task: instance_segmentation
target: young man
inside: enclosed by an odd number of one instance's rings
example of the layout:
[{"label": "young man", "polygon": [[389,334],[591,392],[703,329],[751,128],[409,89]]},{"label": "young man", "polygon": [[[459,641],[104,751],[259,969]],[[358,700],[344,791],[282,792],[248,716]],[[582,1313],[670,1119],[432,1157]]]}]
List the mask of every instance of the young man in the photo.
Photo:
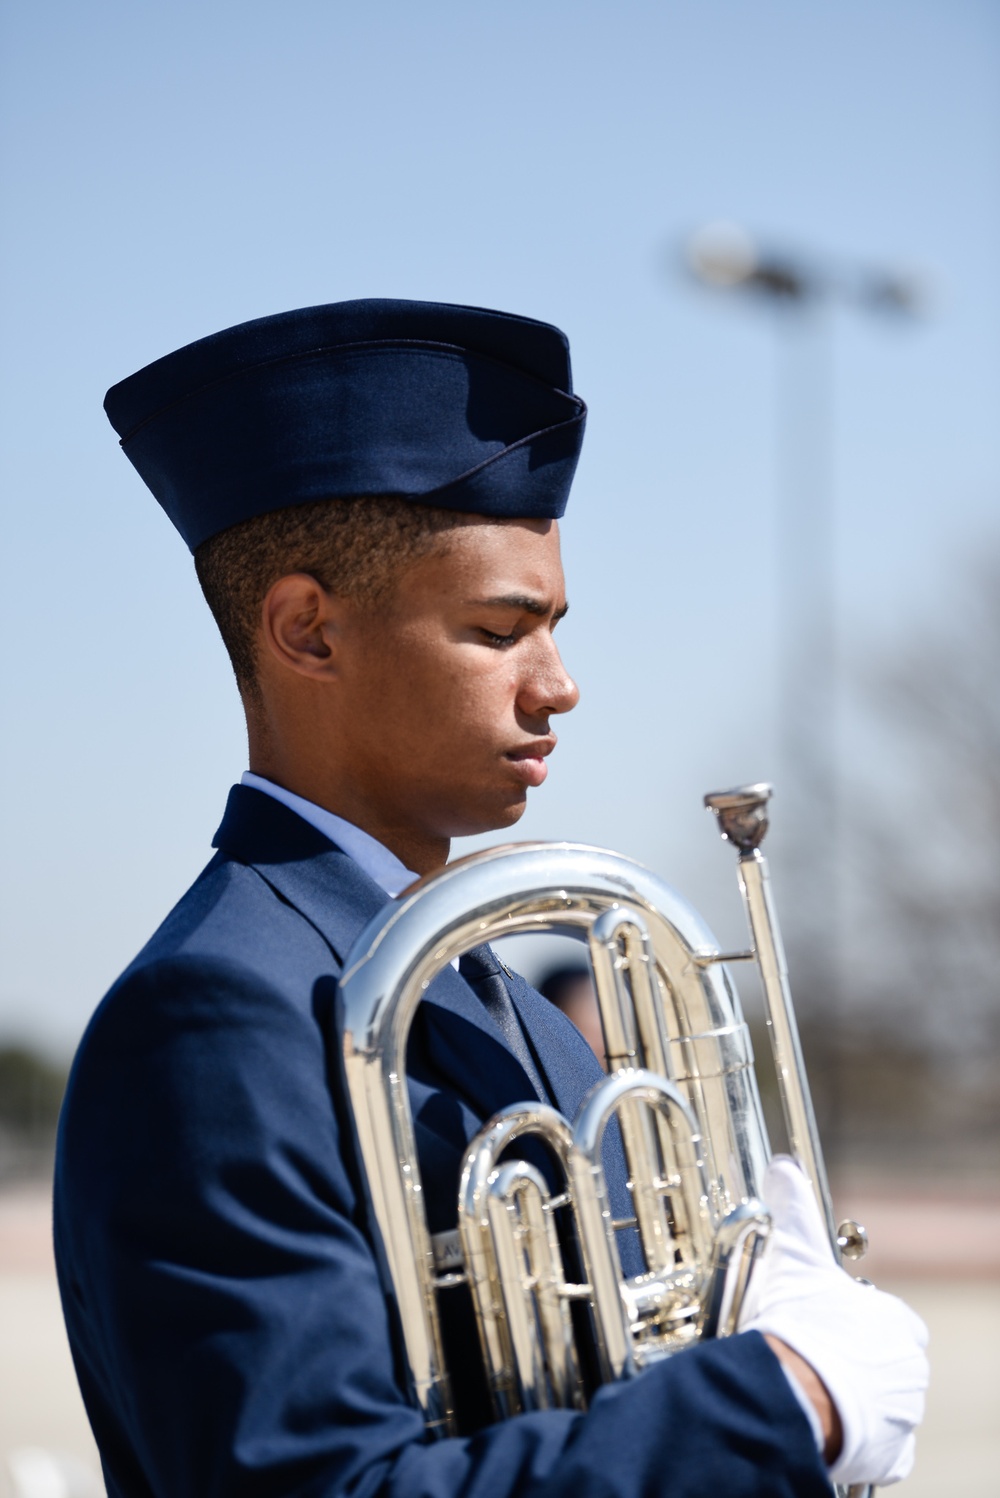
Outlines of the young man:
[{"label": "young man", "polygon": [[[397,1332],[369,1240],[332,1019],[337,978],[354,937],[392,895],[447,860],[452,837],[514,824],[556,743],[551,720],[578,700],[553,636],[566,605],[557,531],[579,450],[585,411],[571,386],[566,339],[544,324],[469,308],[374,300],[304,310],[233,328],[162,359],[110,391],[106,405],[124,449],[193,550],[199,576],[232,658],[247,718],[250,771],[231,792],[212,861],[101,1004],[79,1050],[62,1119],[55,1188],[56,1250],[69,1337],[111,1495],[385,1495],[390,1498],[677,1494],[824,1494],[829,1460],[847,1477],[892,1478],[906,1466],[924,1378],[919,1327],[899,1303],[853,1285],[820,1246],[794,1171],[774,1177],[779,1249],[758,1290],[753,1331],[689,1351],[597,1396],[587,1414],[548,1411],[490,1426],[469,1304],[458,1291],[447,1298],[445,1330],[465,1437],[429,1443],[409,1395]],[[466,1141],[498,1107],[540,1095],[571,1116],[601,1068],[570,1022],[480,948],[433,982],[409,1044],[409,1083],[432,1232],[454,1228],[458,1176]],[[623,1161],[612,1147],[606,1164],[617,1212],[628,1212]],[[860,1327],[875,1327],[879,1373],[867,1369]]]}]

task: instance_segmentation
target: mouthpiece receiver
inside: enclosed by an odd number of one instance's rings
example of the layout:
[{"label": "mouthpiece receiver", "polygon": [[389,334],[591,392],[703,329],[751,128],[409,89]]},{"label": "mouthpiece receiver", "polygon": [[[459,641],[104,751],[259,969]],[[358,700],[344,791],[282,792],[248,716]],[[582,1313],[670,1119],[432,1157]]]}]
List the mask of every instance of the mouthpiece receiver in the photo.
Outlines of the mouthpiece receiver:
[{"label": "mouthpiece receiver", "polygon": [[735,845],[742,854],[750,853],[761,843],[768,829],[769,823],[767,805],[773,790],[769,783],[760,782],[704,795],[704,805],[715,813],[722,837]]}]

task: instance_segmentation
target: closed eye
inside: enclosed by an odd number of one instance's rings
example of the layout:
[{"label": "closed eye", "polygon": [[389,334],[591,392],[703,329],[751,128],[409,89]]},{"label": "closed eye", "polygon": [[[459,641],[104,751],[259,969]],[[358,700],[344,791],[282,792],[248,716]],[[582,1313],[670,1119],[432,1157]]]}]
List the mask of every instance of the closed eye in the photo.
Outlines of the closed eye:
[{"label": "closed eye", "polygon": [[479,632],[488,644],[496,648],[505,648],[511,646],[516,642],[517,636],[515,633],[504,635],[498,634],[482,627]]}]

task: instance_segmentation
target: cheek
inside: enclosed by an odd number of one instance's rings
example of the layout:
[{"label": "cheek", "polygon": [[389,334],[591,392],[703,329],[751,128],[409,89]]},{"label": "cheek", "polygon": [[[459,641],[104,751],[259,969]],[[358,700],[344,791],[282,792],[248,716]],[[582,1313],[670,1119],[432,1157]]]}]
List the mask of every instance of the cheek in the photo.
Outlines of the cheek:
[{"label": "cheek", "polygon": [[387,739],[407,738],[416,754],[423,743],[429,751],[445,739],[452,748],[460,742],[478,741],[490,745],[507,738],[522,668],[509,653],[485,650],[481,646],[442,637],[434,632],[416,628],[383,637],[377,649],[367,651],[355,676],[355,695],[369,736],[380,731],[388,751]]},{"label": "cheek", "polygon": [[452,750],[463,743],[469,751],[479,744],[489,752],[508,741],[514,716],[513,705],[516,694],[511,664],[502,655],[472,647],[465,650],[452,647],[452,651],[435,655],[411,672],[406,688],[411,723],[419,723],[429,745],[446,740]]},{"label": "cheek", "polygon": [[517,677],[511,657],[500,652],[489,652],[473,649],[459,661],[455,661],[443,679],[449,699],[454,706],[461,707],[470,723],[499,725],[506,719],[517,696]]}]

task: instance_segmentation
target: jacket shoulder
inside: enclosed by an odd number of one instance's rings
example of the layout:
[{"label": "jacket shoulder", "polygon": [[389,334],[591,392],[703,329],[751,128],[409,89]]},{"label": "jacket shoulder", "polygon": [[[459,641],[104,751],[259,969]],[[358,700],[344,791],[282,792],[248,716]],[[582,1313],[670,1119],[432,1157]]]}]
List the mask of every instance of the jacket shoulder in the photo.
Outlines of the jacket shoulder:
[{"label": "jacket shoulder", "polygon": [[98,1077],[103,1089],[121,1067],[163,1067],[167,1055],[182,1055],[186,1046],[225,1046],[227,1055],[245,1066],[257,1035],[264,1049],[272,1032],[296,1033],[322,1064],[325,1032],[332,1018],[339,964],[326,941],[297,909],[279,896],[253,868],[222,856],[215,858],[182,898],[99,1003],[80,1042],[69,1080],[63,1114],[72,1116]]},{"label": "jacket shoulder", "polygon": [[109,998],[123,984],[131,982],[141,971],[177,960],[196,968],[200,962],[209,967],[232,962],[263,977],[294,981],[315,968],[336,970],[338,966],[326,941],[296,907],[280,897],[255,868],[218,854],[173,908],[109,992]]}]

